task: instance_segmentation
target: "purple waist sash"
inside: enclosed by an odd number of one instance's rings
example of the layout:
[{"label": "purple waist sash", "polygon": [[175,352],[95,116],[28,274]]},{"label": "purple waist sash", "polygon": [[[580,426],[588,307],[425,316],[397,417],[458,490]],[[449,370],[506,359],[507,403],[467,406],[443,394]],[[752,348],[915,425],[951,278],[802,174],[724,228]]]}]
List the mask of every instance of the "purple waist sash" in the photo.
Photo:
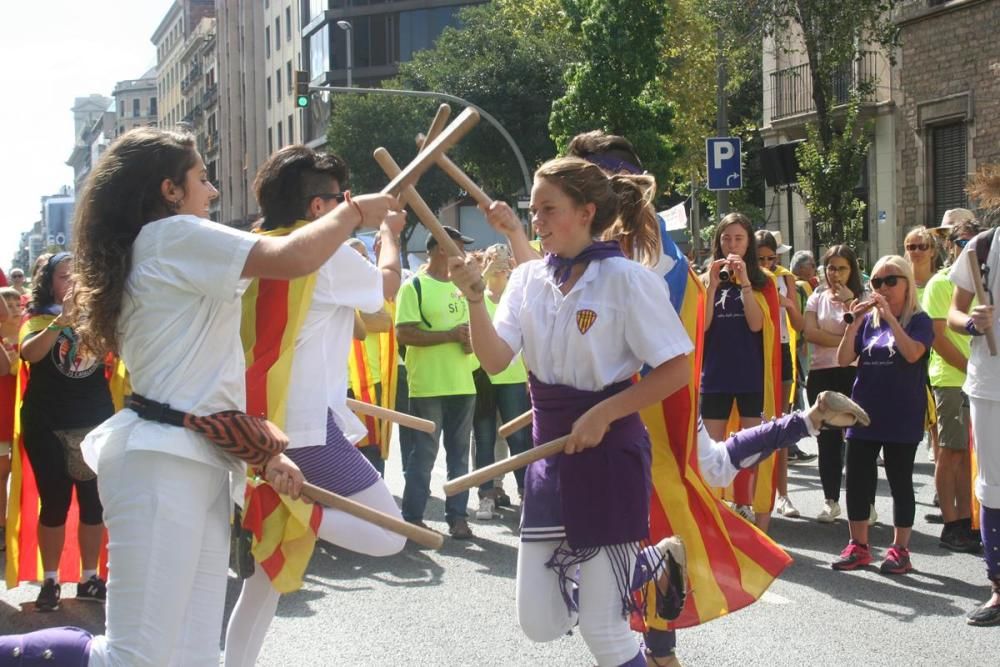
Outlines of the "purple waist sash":
[{"label": "purple waist sash", "polygon": [[[649,501],[651,489],[650,467],[651,459],[649,437],[637,413],[611,423],[609,431],[599,445],[572,455],[560,454],[532,463],[526,471],[522,528],[565,526],[566,540],[571,548],[578,549],[640,541],[648,538]],[[568,434],[575,420],[593,406],[629,387],[629,381],[617,383],[595,392],[580,390],[569,386],[544,384],[532,375],[528,379],[533,408],[533,439],[536,446]]]}]

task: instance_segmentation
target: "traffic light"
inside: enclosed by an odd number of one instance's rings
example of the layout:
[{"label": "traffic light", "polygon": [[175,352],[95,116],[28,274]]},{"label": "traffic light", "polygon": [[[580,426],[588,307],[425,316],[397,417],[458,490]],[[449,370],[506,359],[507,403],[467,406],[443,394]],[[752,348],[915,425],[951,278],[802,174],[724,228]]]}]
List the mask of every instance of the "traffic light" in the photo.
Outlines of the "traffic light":
[{"label": "traffic light", "polygon": [[310,89],[310,79],[308,71],[298,70],[295,73],[295,81],[296,103],[297,107],[301,108],[305,108],[309,106],[310,100],[309,87]]}]

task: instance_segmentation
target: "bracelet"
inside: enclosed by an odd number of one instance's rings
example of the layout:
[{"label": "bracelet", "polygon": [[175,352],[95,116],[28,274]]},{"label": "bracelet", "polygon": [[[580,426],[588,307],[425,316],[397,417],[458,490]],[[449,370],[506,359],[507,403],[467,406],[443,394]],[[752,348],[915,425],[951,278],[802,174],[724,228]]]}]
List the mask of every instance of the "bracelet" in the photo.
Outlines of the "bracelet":
[{"label": "bracelet", "polygon": [[748,284],[740,287],[741,291],[751,290],[752,289],[752,285]]},{"label": "bracelet", "polygon": [[63,325],[60,325],[56,324],[53,320],[53,322],[49,324],[46,328],[46,330],[61,331],[65,328]]},{"label": "bracelet", "polygon": [[980,336],[984,335],[984,332],[978,330],[978,329],[975,325],[973,317],[969,317],[965,325],[965,329],[968,334],[972,336]]},{"label": "bracelet", "polygon": [[344,201],[355,209],[359,216],[359,221],[355,229],[362,227],[364,224],[364,214],[359,204],[352,198],[350,190],[346,190],[344,193]]},{"label": "bracelet", "polygon": [[484,302],[482,297],[478,300],[473,300],[466,296],[467,303],[476,304]]}]

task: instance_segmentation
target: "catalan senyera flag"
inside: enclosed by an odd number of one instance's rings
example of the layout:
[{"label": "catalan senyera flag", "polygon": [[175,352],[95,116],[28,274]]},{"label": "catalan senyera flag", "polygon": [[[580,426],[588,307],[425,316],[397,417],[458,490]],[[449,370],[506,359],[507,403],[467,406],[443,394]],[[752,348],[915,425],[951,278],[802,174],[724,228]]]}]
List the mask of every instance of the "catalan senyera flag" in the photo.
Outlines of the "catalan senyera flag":
[{"label": "catalan senyera flag", "polygon": [[[394,410],[396,401],[398,378],[398,348],[394,326],[391,326],[388,331],[380,334],[379,342],[381,382],[382,386],[380,400],[381,407]],[[380,430],[381,457],[388,460],[392,429],[392,423],[386,420],[381,420]],[[384,307],[394,323],[396,306],[394,301],[386,301]]]},{"label": "catalan senyera flag", "polygon": [[675,259],[674,267],[664,276],[671,293],[671,301],[696,349],[689,357],[690,381],[688,385],[662,401],[643,410],[641,416],[651,439],[653,490],[650,505],[650,542],[655,543],[668,535],[679,535],[686,544],[690,590],[683,612],[675,621],[669,622],[656,615],[655,595],[649,589],[645,617],[633,614],[632,619],[634,629],[641,631],[651,628],[663,630],[695,626],[743,608],[758,599],[773,581],[792,562],[786,553],[764,534],[738,517],[702,478],[698,467],[697,432],[705,311],[705,288],[675,244],[662,232],[664,252]]},{"label": "catalan senyera flag", "polygon": [[[6,558],[5,578],[7,588],[14,588],[22,582],[41,582],[44,576],[37,536],[40,501],[33,471],[24,448],[20,416],[21,402],[30,377],[29,364],[18,361],[17,384],[14,414],[14,432],[12,440],[10,488],[7,505]],[[82,571],[77,535],[79,524],[79,508],[74,490],[65,528],[65,538],[59,566],[59,579],[65,582],[79,581]],[[107,365],[107,374],[116,410],[121,408],[123,401],[124,375],[123,364],[112,362]],[[26,318],[20,330],[19,339],[23,341],[26,336],[44,330],[54,319],[54,315],[39,315]],[[106,579],[108,570],[107,553],[107,534],[106,531],[98,563],[100,576]]]},{"label": "catalan senyera flag", "polygon": [[[778,293],[772,274],[766,272],[770,278],[762,290],[750,290],[764,314],[762,331],[764,362],[764,420],[780,416],[782,412],[781,354],[779,329],[777,325],[779,316]],[[756,513],[770,514],[773,509],[776,487],[777,455],[773,454],[751,468],[740,471],[730,486],[723,493],[723,498],[739,505],[750,505]],[[727,433],[740,431],[739,418],[735,404],[727,428]]]},{"label": "catalan senyera flag", "polygon": [[280,593],[292,592],[300,588],[316,541],[316,536],[322,516],[322,508],[317,504],[308,504],[277,493],[271,485],[256,477],[249,477],[247,482],[243,518],[243,527],[252,533],[251,553],[270,579],[273,587]]},{"label": "catalan senyera flag", "polygon": [[[295,343],[311,304],[316,277],[314,273],[294,280],[255,279],[244,294],[241,327],[241,337],[246,357],[247,414],[265,417],[284,430]],[[301,587],[302,577],[315,545],[318,519],[303,523],[308,529],[304,535],[296,527],[300,517],[321,512],[319,506],[280,496],[280,501],[257,501],[252,509],[255,519],[250,525],[253,535],[251,550],[256,558],[258,553],[281,554],[269,561],[265,569],[277,589],[283,593]],[[298,221],[293,227],[260,232],[264,236],[284,236],[305,225],[309,221]],[[248,483],[248,497],[257,498],[262,492],[267,499],[268,483]]]},{"label": "catalan senyera flag", "polygon": [[[368,348],[365,340],[352,339],[348,363],[349,386],[355,399],[368,404],[375,405],[379,403],[373,376],[373,360],[369,359]],[[355,444],[359,447],[375,444],[380,444],[380,420],[368,415],[359,415],[367,429],[367,436]],[[371,336],[380,335],[371,332]]]}]

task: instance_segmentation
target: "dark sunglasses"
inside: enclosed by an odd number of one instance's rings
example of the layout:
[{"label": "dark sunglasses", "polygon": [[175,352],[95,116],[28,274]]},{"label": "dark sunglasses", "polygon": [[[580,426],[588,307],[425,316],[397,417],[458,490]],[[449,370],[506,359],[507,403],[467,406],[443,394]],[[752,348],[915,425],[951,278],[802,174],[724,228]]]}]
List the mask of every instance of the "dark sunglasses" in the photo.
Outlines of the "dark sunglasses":
[{"label": "dark sunglasses", "polygon": [[325,201],[335,201],[339,204],[344,202],[346,197],[346,192],[339,192],[335,193],[319,193],[308,196],[309,201],[317,197],[322,199]]},{"label": "dark sunglasses", "polygon": [[925,243],[921,243],[919,244],[907,244],[905,247],[906,250],[912,252],[917,250],[922,251],[926,251],[929,249],[929,245]]},{"label": "dark sunglasses", "polygon": [[871,278],[870,282],[873,288],[877,290],[884,284],[889,287],[895,287],[900,280],[905,280],[905,276],[894,275],[890,275],[883,278]]},{"label": "dark sunglasses", "polygon": [[757,261],[760,263],[765,263],[774,264],[778,261],[776,256],[767,257],[759,256]]},{"label": "dark sunglasses", "polygon": [[970,239],[960,238],[952,239],[952,243],[960,249],[964,249],[968,244]]}]

